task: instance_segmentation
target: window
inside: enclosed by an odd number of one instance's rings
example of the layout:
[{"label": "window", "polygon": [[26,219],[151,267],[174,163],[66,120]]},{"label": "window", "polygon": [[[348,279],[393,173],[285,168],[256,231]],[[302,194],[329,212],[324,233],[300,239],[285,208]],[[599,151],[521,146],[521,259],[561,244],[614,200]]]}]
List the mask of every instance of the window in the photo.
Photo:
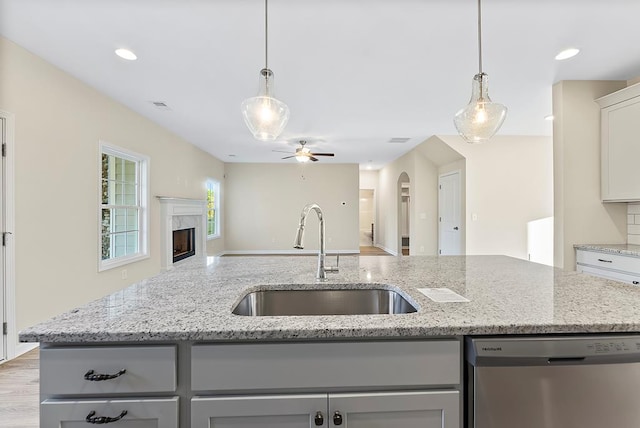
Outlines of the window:
[{"label": "window", "polygon": [[99,243],[100,247],[99,266],[100,271],[119,266],[148,257],[147,252],[147,179],[148,157],[101,142],[100,147],[100,166],[101,170],[100,191]]},{"label": "window", "polygon": [[207,238],[210,239],[220,237],[220,216],[219,201],[220,197],[219,182],[212,180],[207,180]]}]

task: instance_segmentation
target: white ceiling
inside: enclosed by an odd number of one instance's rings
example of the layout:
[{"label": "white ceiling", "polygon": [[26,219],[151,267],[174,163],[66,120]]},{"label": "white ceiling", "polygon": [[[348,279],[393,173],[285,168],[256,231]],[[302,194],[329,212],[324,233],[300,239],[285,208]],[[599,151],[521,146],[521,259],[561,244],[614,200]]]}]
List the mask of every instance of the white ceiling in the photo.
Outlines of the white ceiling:
[{"label": "white ceiling", "polygon": [[[256,95],[259,71],[264,65],[264,0],[0,0],[0,34],[1,34],[226,162],[296,162],[273,150],[295,150],[295,139],[309,139],[312,150],[336,152],[335,158],[321,158],[321,162],[357,163],[379,168],[434,134],[455,135],[452,116],[469,101],[472,76],[477,72],[476,0],[269,0],[269,66],[275,72],[276,96],[290,106],[291,118],[280,141],[269,143],[254,140],[243,122],[239,108],[243,99]],[[551,84],[563,79],[630,79],[640,75],[640,0],[483,0],[484,71],[489,74],[491,98],[510,108],[501,135],[551,135],[552,124],[542,118],[551,113]],[[561,62],[553,60],[556,53],[571,45],[583,50],[577,57]],[[132,63],[116,57],[113,52],[121,46],[133,50],[140,58]],[[171,111],[158,110],[150,101],[165,101]],[[411,137],[406,144],[388,144],[392,137]]]}]

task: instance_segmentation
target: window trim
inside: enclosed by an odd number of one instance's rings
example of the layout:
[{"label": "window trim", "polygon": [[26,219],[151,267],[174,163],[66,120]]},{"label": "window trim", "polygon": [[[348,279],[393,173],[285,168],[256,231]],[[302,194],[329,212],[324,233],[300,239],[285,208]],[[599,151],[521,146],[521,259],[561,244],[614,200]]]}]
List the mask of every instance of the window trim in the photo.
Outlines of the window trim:
[{"label": "window trim", "polygon": [[[98,272],[104,271],[142,260],[150,258],[149,251],[149,183],[150,157],[115,145],[102,140],[100,140],[98,154],[98,181],[97,179],[98,191],[97,229],[98,237],[97,248]],[[139,166],[140,210],[140,233],[138,253],[132,255],[128,255],[106,260],[102,260],[102,174],[102,154],[104,153],[132,161],[137,162]]]},{"label": "window trim", "polygon": [[[213,184],[216,192],[216,196],[214,202],[214,208],[217,215],[215,219],[216,229],[216,233],[211,235],[207,234],[207,241],[220,238],[221,237],[220,226],[221,228],[220,203],[220,196],[221,192],[220,187],[220,181],[210,178],[209,177],[206,181],[207,196],[206,200],[208,206],[208,193],[210,184]],[[208,208],[206,215],[205,213],[207,228],[208,233]]]}]

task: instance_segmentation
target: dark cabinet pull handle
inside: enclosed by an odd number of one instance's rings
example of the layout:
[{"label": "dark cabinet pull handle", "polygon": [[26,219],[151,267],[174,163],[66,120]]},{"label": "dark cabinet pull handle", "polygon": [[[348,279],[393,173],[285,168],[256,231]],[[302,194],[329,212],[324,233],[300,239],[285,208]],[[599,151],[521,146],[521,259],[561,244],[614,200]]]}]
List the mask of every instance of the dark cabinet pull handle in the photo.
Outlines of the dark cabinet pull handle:
[{"label": "dark cabinet pull handle", "polygon": [[315,416],[314,419],[315,426],[320,426],[324,425],[324,418],[322,412],[318,411]]},{"label": "dark cabinet pull handle", "polygon": [[609,260],[601,259],[599,257],[598,261],[606,263],[612,263],[612,260]]},{"label": "dark cabinet pull handle", "polygon": [[94,370],[90,370],[84,375],[84,379],[90,381],[102,381],[107,380],[114,379],[126,373],[126,369],[122,369],[115,374],[95,374]]},{"label": "dark cabinet pull handle", "polygon": [[340,412],[336,411],[333,416],[333,421],[334,425],[342,425],[343,421],[343,418]]},{"label": "dark cabinet pull handle", "polygon": [[95,416],[96,412],[92,411],[88,414],[86,418],[86,422],[92,424],[104,424],[114,422],[120,420],[127,414],[127,410],[123,410],[119,416],[115,417]]},{"label": "dark cabinet pull handle", "polygon": [[458,228],[457,226],[452,229],[454,230],[459,230],[459,226]]}]

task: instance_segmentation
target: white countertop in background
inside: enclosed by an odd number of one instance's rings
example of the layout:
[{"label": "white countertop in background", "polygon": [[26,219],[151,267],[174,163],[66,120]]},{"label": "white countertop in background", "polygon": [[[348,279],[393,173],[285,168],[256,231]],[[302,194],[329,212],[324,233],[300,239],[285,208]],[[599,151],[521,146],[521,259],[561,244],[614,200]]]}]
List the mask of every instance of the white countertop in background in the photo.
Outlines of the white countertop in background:
[{"label": "white countertop in background", "polygon": [[604,253],[625,255],[629,256],[640,257],[640,245],[622,244],[578,244],[574,245],[575,249],[590,251],[595,251]]}]

